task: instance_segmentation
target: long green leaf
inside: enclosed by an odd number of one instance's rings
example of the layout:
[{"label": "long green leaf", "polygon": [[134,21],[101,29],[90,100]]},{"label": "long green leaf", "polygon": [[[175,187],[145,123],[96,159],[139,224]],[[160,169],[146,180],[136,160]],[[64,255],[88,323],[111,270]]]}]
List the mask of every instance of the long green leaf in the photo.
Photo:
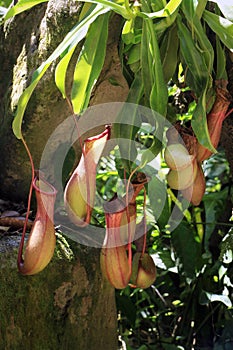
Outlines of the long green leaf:
[{"label": "long green leaf", "polygon": [[[212,46],[207,36],[203,26],[200,19],[200,15],[202,15],[204,10],[203,5],[206,1],[206,0],[202,2],[198,2],[198,6],[195,1],[188,0],[184,0],[181,7],[192,31],[192,35],[194,36],[193,40],[197,49],[204,57],[207,68],[210,76],[212,75],[214,56],[214,51]],[[201,3],[202,8],[199,7],[199,3]],[[199,14],[197,14],[196,10],[199,10]]]},{"label": "long green leaf", "polygon": [[177,21],[178,27],[178,34],[180,41],[180,45],[181,53],[186,64],[196,81],[196,85],[198,85],[200,90],[195,92],[198,97],[206,87],[206,83],[209,78],[209,73],[203,56],[197,48],[194,41],[193,41],[191,32],[188,29],[180,20]]},{"label": "long green leaf", "polygon": [[105,58],[106,48],[108,33],[108,20],[109,16],[104,15],[98,17],[96,21],[91,25],[87,34],[86,39],[84,44],[75,69],[71,97],[73,108],[75,113],[78,114],[84,110],[88,105],[92,89],[100,74]]},{"label": "long green leaf", "polygon": [[213,66],[214,60],[214,51],[212,46],[203,28],[203,26],[197,16],[195,16],[194,21],[194,26],[195,32],[197,36],[199,44],[199,48],[204,57],[207,68],[210,76],[212,75]]},{"label": "long green leaf", "polygon": [[147,28],[147,21],[143,20],[142,30],[141,49],[141,59],[142,65],[141,63],[142,75],[142,79],[144,87],[145,99],[145,104],[149,106],[149,102],[151,90],[153,85],[153,76],[151,71],[153,59],[151,50],[150,49],[150,41],[151,41],[150,37],[150,33]]},{"label": "long green leaf", "polygon": [[[143,82],[146,89],[145,90],[146,94],[149,95],[149,104],[152,109],[162,115],[166,117],[168,96],[167,85],[165,84],[162,65],[161,60],[156,31],[153,22],[152,18],[144,19],[143,28],[142,52],[142,60],[144,57],[146,62],[142,61],[142,65],[148,65],[148,67],[143,67]],[[142,10],[149,12],[149,6],[146,0],[142,2]]]},{"label": "long green leaf", "polygon": [[206,116],[206,107],[207,103],[206,98],[207,91],[205,90],[204,90],[198,100],[198,102],[196,107],[193,113],[191,124],[195,134],[199,142],[200,143],[205,147],[209,149],[212,153],[216,153],[216,151],[211,142],[209,134]]},{"label": "long green leaf", "polygon": [[211,29],[215,32],[226,47],[232,51],[233,51],[233,22],[232,22],[227,19],[212,13],[206,10],[205,9],[203,16],[204,20],[207,22]]},{"label": "long green leaf", "polygon": [[126,103],[123,107],[117,118],[116,123],[114,126],[114,130],[117,138],[127,140],[126,142],[121,142],[119,144],[121,154],[127,169],[130,170],[130,166],[137,156],[137,152],[136,147],[134,142],[135,136],[141,124],[141,118],[138,112],[138,106],[142,97],[143,91],[143,86],[141,77],[141,73],[140,71],[136,73],[134,80],[131,85],[127,98]]},{"label": "long green leaf", "polygon": [[144,151],[143,152],[141,156],[140,167],[142,168],[144,167],[154,159],[161,151],[164,145],[163,146],[163,141],[164,131],[168,125],[167,123],[167,119],[162,116],[154,111],[153,109],[151,112],[150,118],[148,118],[148,121],[154,129],[153,136],[153,141],[150,147],[148,148]]},{"label": "long green leaf", "polygon": [[178,8],[180,5],[182,1],[183,0],[170,0],[166,6],[165,5],[164,9],[154,12],[151,13],[142,11],[142,12],[138,14],[138,15],[143,17],[152,19],[164,17],[168,17],[172,15]]},{"label": "long green leaf", "polygon": [[48,2],[48,0],[20,0],[16,5],[10,8],[9,9],[4,17],[4,20],[7,20],[12,17],[27,10],[28,10],[33,7],[41,3]]},{"label": "long green leaf", "polygon": [[197,1],[195,0],[183,0],[181,6],[181,8],[184,13],[185,17],[190,23],[193,22],[195,17],[196,17],[199,19],[201,19],[204,9],[205,11],[206,4],[208,0]]},{"label": "long green leaf", "polygon": [[159,113],[163,116],[166,116],[167,112],[167,108],[168,94],[167,86],[164,79],[162,63],[161,64],[160,52],[155,31],[151,20],[147,20],[147,29],[150,33],[150,42],[151,52],[153,59],[151,70],[153,75],[153,83],[150,95],[150,107],[155,111]]},{"label": "long green leaf", "polygon": [[160,229],[164,229],[169,220],[171,213],[169,205],[167,193],[166,188],[167,190],[166,184],[159,179],[158,177],[154,176],[151,180],[148,185],[148,193],[150,201],[150,207],[152,210],[156,220],[158,222]]},{"label": "long green leaf", "polygon": [[163,69],[164,79],[167,84],[169,81],[173,76],[176,70],[178,63],[178,56],[179,42],[177,32],[177,26],[174,24],[172,27],[168,28],[163,37],[162,41],[160,45],[160,52],[162,65]]},{"label": "long green leaf", "polygon": [[35,71],[33,75],[31,84],[27,87],[20,97],[18,103],[16,114],[13,123],[13,131],[15,135],[18,139],[23,139],[21,128],[24,114],[29,100],[32,94],[38,83],[43,76],[46,71],[54,60],[56,59],[69,47],[76,44],[84,38],[86,34],[91,23],[100,15],[108,11],[107,9],[100,6],[96,6],[89,14],[68,33],[64,39],[58,46],[55,50],[43,64]]},{"label": "long green leaf", "polygon": [[105,8],[104,9],[101,5],[97,5],[90,8],[90,9],[85,17],[68,33],[64,39],[55,50],[47,60],[46,62],[51,61],[51,62],[58,58],[61,54],[65,52],[65,50],[69,47],[70,49],[82,40],[86,35],[90,25],[96,20],[96,18],[102,14],[106,13],[110,10]]},{"label": "long green leaf", "polygon": [[63,98],[66,98],[66,88],[65,86],[67,69],[72,56],[76,48],[77,44],[70,47],[68,51],[65,55],[60,61],[57,66],[55,72],[55,82],[58,88],[62,94]]},{"label": "long green leaf", "polygon": [[204,55],[198,50],[192,37],[192,33],[188,29],[181,21],[179,17],[177,22],[178,26],[178,35],[180,39],[180,45],[181,53],[183,57],[184,63],[188,68],[189,76],[193,78],[193,82],[190,78],[188,82],[191,88],[194,88],[195,93],[198,98],[198,102],[193,114],[192,121],[192,126],[196,136],[198,140],[202,145],[210,150],[214,153],[216,152],[211,142],[208,130],[207,122],[206,117],[206,106],[207,104],[206,97],[210,84],[210,75],[209,68],[206,64]]},{"label": "long green leaf", "polygon": [[119,145],[121,156],[121,161],[130,174],[132,162],[136,159],[137,155],[137,150],[134,142],[135,136],[141,124],[141,118],[138,112],[138,106],[142,97],[143,91],[143,87],[141,75],[141,71],[138,71],[135,76],[133,83],[131,85],[126,102],[122,109],[118,115],[114,124],[114,133],[115,137],[119,139]]},{"label": "long green leaf", "polygon": [[141,71],[138,71],[135,76],[134,80],[131,85],[130,88],[126,101],[129,103],[132,103],[139,104],[143,94],[143,87],[141,75]]},{"label": "long green leaf", "polygon": [[38,83],[50,65],[50,63],[46,64],[40,65],[40,69],[37,69],[37,75],[35,79],[32,82],[25,90],[19,99],[17,108],[16,115],[13,121],[12,128],[15,135],[18,139],[22,139],[23,138],[21,129],[23,118],[27,104],[32,94]]},{"label": "long green leaf", "polygon": [[135,16],[132,14],[134,13],[127,11],[127,9],[125,7],[118,4],[114,1],[104,0],[80,0],[81,2],[85,2],[98,4],[101,5],[109,10],[113,10],[115,12],[119,14],[126,19],[130,19]]},{"label": "long green leaf", "polygon": [[159,41],[161,35],[162,37],[166,30],[167,29],[173,25],[176,20],[177,16],[179,12],[179,7],[171,16],[163,18],[159,21],[156,23],[154,23],[154,25],[157,35]]},{"label": "long green leaf", "polygon": [[208,0],[201,0],[203,1],[198,1],[197,4],[195,0],[194,3],[196,4],[195,11],[198,18],[201,19],[202,16],[207,4]]},{"label": "long green leaf", "polygon": [[182,221],[178,227],[172,232],[172,243],[177,255],[181,262],[183,266],[183,271],[187,277],[191,278],[195,278],[195,272],[197,271],[198,259],[200,258],[201,250],[200,244],[196,241],[195,236],[195,232],[192,227],[192,226],[183,221]]},{"label": "long green leaf", "polygon": [[224,50],[221,45],[220,41],[218,37],[216,37],[216,52],[217,62],[216,75],[216,79],[218,80],[222,79],[224,80],[228,80],[226,69],[226,58]]}]

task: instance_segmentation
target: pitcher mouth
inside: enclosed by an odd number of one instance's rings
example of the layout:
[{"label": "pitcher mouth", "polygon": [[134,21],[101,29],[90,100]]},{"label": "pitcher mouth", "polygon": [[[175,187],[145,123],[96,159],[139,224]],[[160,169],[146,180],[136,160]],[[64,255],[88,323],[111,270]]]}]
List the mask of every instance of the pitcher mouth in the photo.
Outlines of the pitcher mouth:
[{"label": "pitcher mouth", "polygon": [[36,173],[35,177],[33,181],[33,187],[36,191],[46,195],[53,196],[55,196],[57,193],[57,191],[54,186],[53,186],[45,180],[39,171],[36,171]]}]

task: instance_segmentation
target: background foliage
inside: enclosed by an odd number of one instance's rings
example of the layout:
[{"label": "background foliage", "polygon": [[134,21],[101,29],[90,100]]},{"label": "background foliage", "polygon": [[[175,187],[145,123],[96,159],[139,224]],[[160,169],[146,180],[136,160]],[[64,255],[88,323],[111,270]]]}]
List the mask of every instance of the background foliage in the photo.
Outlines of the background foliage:
[{"label": "background foliage", "polygon": [[4,1],[0,1],[0,6],[8,8],[7,7],[10,5],[11,1],[10,0],[6,1],[2,0]]}]

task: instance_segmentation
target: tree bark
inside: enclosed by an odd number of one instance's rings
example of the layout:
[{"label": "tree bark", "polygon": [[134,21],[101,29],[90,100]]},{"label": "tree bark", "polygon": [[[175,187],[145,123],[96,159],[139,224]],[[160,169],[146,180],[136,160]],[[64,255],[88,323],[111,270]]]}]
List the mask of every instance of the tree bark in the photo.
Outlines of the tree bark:
[{"label": "tree bark", "polygon": [[18,235],[6,236],[1,240],[0,249],[1,253],[0,258],[1,267],[0,272],[1,281],[0,286],[1,297],[0,302],[0,312],[1,316],[0,329],[0,350],[18,350],[50,350],[63,349],[92,350],[101,349],[112,350],[117,349],[116,314],[114,299],[114,289],[102,279],[99,267],[99,250],[92,248],[84,248],[68,240],[59,234],[57,238],[57,248],[52,262],[40,274],[33,276],[23,276],[18,273],[16,268],[17,250],[19,239]]},{"label": "tree bark", "polygon": [[[21,276],[17,271],[16,260],[20,236],[5,233],[0,245],[1,275],[0,291],[1,295],[0,308],[1,319],[0,328],[0,349],[28,350],[71,349],[90,350],[100,349],[113,350],[117,349],[117,331],[115,297],[114,290],[107,282],[102,280],[99,263],[99,249],[85,247],[58,235],[56,253],[52,261],[44,271],[34,276]],[[47,3],[40,5],[8,21],[0,31],[0,75],[0,147],[1,151],[0,164],[0,197],[12,201],[26,203],[31,177],[31,169],[29,160],[21,141],[17,140],[13,134],[11,125],[20,95],[29,84],[34,70],[49,56],[69,31],[77,22],[81,6],[76,0],[62,1],[51,0]],[[70,116],[71,112],[54,83],[55,63],[46,73],[33,94],[24,117],[23,133],[32,154],[36,169],[40,164],[41,156],[48,138],[60,123]],[[91,102],[92,105],[112,101],[124,101],[128,92],[128,86],[121,72],[117,48],[120,28],[120,19],[116,15],[111,22],[105,64],[100,78],[96,85]],[[109,77],[117,81],[120,85],[111,85]],[[71,85],[72,65],[67,84]],[[53,145],[58,150],[60,144]]]}]

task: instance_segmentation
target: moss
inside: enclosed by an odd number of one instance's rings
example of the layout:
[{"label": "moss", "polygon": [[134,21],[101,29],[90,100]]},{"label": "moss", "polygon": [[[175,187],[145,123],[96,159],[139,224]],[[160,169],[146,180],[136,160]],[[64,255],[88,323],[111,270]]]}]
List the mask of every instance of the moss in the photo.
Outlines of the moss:
[{"label": "moss", "polygon": [[[17,251],[15,247],[4,251],[0,258],[1,267],[0,274],[0,312],[1,316],[0,331],[0,349],[28,350],[83,349],[94,350],[99,347],[108,350],[114,350],[116,342],[116,319],[113,290],[105,287],[99,269],[99,250],[91,248],[84,249],[80,245],[68,240],[60,234],[55,254],[50,264],[40,273],[34,276],[23,276],[19,274],[16,267]],[[109,339],[111,347],[107,348],[103,346],[103,336]],[[110,317],[111,323],[106,317],[108,310],[115,318]]]}]

